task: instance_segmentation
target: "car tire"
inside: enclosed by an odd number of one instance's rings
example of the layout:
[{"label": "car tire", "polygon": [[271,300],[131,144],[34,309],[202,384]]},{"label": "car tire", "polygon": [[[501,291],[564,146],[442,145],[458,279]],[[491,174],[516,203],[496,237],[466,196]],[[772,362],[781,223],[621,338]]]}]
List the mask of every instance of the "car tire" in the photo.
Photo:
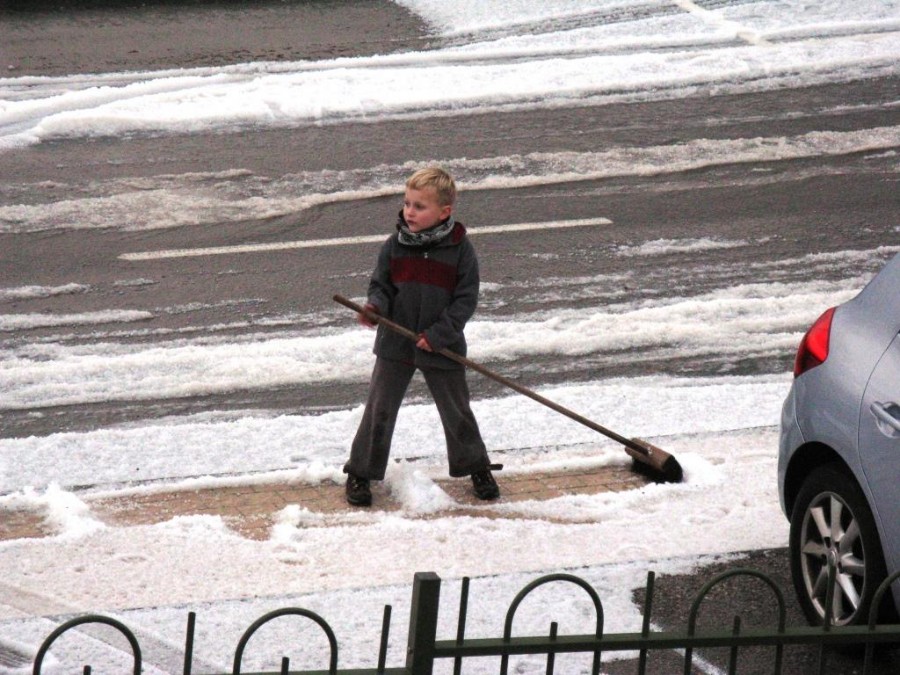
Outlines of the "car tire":
[{"label": "car tire", "polygon": [[863,625],[867,623],[874,594],[887,575],[881,544],[870,507],[856,480],[838,465],[830,464],[814,469],[801,486],[791,514],[789,543],[792,579],[802,609],[811,625],[823,625],[827,594],[828,558],[834,560],[836,567],[836,580],[832,614],[832,625]]}]

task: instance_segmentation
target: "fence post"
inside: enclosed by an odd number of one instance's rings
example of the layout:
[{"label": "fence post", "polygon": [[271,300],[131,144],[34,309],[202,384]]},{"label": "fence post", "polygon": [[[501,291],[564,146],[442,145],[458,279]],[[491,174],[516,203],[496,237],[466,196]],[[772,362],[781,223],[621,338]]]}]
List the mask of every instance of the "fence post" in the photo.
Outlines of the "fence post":
[{"label": "fence post", "polygon": [[196,624],[196,612],[189,612],[186,633],[186,637],[184,661],[183,675],[192,675],[193,650]]},{"label": "fence post", "polygon": [[414,577],[409,626],[406,668],[409,673],[416,675],[432,675],[433,671],[441,579],[434,572],[417,572]]}]

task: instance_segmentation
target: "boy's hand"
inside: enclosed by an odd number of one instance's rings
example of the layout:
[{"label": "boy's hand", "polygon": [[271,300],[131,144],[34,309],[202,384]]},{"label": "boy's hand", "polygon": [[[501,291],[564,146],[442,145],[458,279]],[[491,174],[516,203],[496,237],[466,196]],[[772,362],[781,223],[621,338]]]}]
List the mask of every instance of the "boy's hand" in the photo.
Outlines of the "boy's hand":
[{"label": "boy's hand", "polygon": [[[376,323],[369,318],[365,312],[360,312],[357,318],[359,324],[368,328],[375,328]],[[371,303],[367,303],[363,308],[369,313],[377,315],[379,314],[378,308]]]},{"label": "boy's hand", "polygon": [[424,350],[430,352],[434,351],[433,350],[424,333],[419,335],[419,339],[416,343],[416,347]]}]

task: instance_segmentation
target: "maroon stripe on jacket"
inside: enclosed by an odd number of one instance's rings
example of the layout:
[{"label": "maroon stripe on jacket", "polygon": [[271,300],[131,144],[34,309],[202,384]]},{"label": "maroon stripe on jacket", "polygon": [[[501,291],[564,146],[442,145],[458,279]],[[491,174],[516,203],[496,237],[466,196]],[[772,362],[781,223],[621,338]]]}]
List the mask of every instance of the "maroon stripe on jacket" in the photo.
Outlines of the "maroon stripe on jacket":
[{"label": "maroon stripe on jacket", "polygon": [[411,257],[400,257],[391,259],[390,266],[391,279],[395,284],[404,283],[419,283],[439,287],[451,293],[455,290],[457,279],[457,271],[455,266],[425,258]]}]

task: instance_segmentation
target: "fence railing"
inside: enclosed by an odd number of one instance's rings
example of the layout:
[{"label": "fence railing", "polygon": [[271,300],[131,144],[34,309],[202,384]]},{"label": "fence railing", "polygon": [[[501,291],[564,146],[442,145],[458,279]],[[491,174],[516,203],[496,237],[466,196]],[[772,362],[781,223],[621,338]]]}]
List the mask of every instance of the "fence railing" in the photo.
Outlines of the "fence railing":
[{"label": "fence railing", "polygon": [[[285,608],[265,614],[248,627],[237,644],[231,675],[428,675],[432,675],[437,660],[453,659],[454,675],[461,675],[465,658],[500,657],[499,674],[507,675],[511,655],[545,655],[547,675],[554,675],[556,655],[574,653],[592,654],[592,674],[599,675],[602,652],[638,651],[636,674],[646,674],[649,653],[658,650],[679,650],[683,655],[683,673],[693,673],[695,650],[703,648],[728,648],[727,672],[736,674],[739,649],[763,645],[774,649],[772,673],[783,673],[783,654],[785,646],[810,645],[818,648],[817,673],[828,673],[828,646],[864,645],[862,675],[871,674],[876,645],[900,642],[900,624],[878,625],[876,619],[881,602],[900,572],[893,574],[876,590],[867,626],[832,626],[834,567],[829,568],[831,590],[826,599],[825,621],[822,627],[787,626],[784,594],[770,576],[751,569],[730,570],[711,579],[697,594],[690,609],[685,629],[677,631],[651,631],[655,573],[648,573],[642,627],[639,633],[605,633],[603,605],[591,584],[573,574],[552,574],[535,579],[519,592],[507,610],[502,638],[465,638],[469,593],[469,578],[463,578],[456,638],[437,640],[438,615],[441,580],[435,573],[418,573],[414,576],[405,666],[386,667],[386,659],[390,628],[391,605],[385,606],[377,665],[371,668],[338,669],[338,642],[330,625],[317,613],[301,608]],[[269,622],[284,616],[300,616],[315,622],[327,636],[330,651],[327,669],[292,671],[288,657],[282,657],[280,671],[246,673],[241,669],[245,648],[257,630]],[[595,629],[591,634],[559,635],[557,622],[552,622],[547,636],[514,637],[513,624],[519,605],[535,588],[557,582],[577,585],[589,596],[596,613]],[[776,626],[743,630],[739,615],[729,630],[697,631],[698,614],[709,593],[722,582],[735,577],[758,578],[771,592],[777,614]],[[33,660],[33,675],[41,675],[44,661],[55,640],[65,633],[90,622],[109,625],[124,635],[132,650],[134,675],[142,673],[142,652],[135,634],[119,620],[99,615],[85,615],[61,624],[44,640]],[[192,675],[196,615],[192,611],[188,616],[184,655],[183,675]],[[91,675],[91,665],[84,666],[83,675]]]}]

